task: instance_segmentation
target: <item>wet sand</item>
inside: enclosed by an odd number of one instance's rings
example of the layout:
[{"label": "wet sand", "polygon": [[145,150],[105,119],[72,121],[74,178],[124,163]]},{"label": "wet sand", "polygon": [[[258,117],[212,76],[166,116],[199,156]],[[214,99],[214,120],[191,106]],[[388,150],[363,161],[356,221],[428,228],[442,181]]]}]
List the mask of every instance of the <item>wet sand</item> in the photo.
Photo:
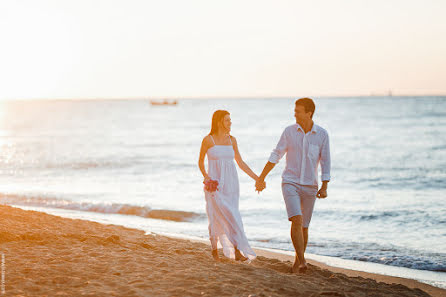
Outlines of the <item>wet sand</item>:
[{"label": "wet sand", "polygon": [[112,225],[106,225],[94,222],[64,218],[33,211],[28,211],[0,204],[0,251],[4,256],[5,296],[253,296],[430,296],[446,296],[445,290],[407,279],[378,275],[331,267],[312,261],[308,272],[303,275],[289,273],[292,257],[267,251],[257,250],[258,258],[249,264],[226,260],[216,263],[211,258],[209,246],[204,243],[156,235],[145,235],[144,231]]}]

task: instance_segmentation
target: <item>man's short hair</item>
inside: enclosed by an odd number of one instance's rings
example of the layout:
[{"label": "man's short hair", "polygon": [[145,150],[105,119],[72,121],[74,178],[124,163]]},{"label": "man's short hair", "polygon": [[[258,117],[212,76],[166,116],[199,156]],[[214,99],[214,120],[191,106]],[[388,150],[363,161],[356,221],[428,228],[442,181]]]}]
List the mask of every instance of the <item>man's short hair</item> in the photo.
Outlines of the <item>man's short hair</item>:
[{"label": "man's short hair", "polygon": [[312,99],[311,98],[303,97],[305,98],[301,98],[297,100],[296,100],[295,104],[296,106],[299,105],[304,107],[306,113],[307,112],[312,112],[311,117],[312,118],[314,114],[315,110],[315,105]]}]

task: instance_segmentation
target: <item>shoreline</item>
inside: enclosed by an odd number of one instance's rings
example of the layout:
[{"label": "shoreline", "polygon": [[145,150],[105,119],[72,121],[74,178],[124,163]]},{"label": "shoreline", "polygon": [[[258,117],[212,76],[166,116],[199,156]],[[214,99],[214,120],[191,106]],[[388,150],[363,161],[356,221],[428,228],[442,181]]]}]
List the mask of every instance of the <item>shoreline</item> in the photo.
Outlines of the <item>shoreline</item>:
[{"label": "shoreline", "polygon": [[[202,237],[164,230],[160,230],[159,225],[166,221],[147,218],[142,218],[120,214],[111,214],[93,213],[89,211],[74,210],[33,206],[29,206],[9,204],[11,206],[26,210],[32,210],[65,218],[79,219],[106,224],[112,224],[125,227],[144,231],[148,234],[154,234],[208,244],[208,240]],[[306,253],[306,258],[323,264],[329,267],[333,267],[355,271],[406,279],[414,280],[423,283],[442,289],[446,289],[446,284],[445,273],[434,271],[424,270],[420,270],[397,266],[386,265],[378,263],[344,259],[335,257]],[[294,252],[290,251],[260,246],[251,246],[255,249],[265,250],[282,255],[284,254],[294,256]]]},{"label": "shoreline", "polygon": [[[415,279],[383,274],[369,272],[341,267],[332,266],[320,261],[313,259],[312,256],[306,258],[307,263],[330,271],[334,273],[341,273],[351,277],[356,277],[369,278],[381,282],[389,284],[400,284],[412,288],[417,288],[422,290],[433,296],[437,296],[437,292],[441,296],[446,296],[446,289],[434,286]],[[253,249],[258,256],[269,258],[292,263],[294,260],[294,253],[292,252],[263,248],[253,247]],[[207,240],[183,237],[179,235],[177,236],[173,236],[173,238],[186,239],[195,242],[203,243],[210,246]],[[167,234],[162,234],[161,236],[172,237]],[[378,264],[383,266],[382,264]]]},{"label": "shoreline", "polygon": [[143,231],[116,225],[108,225],[85,220],[66,218],[35,211],[0,205],[0,248],[6,259],[6,278],[5,288],[8,295],[40,295],[44,294],[59,295],[87,294],[141,296],[149,294],[164,296],[230,296],[234,295],[281,296],[292,294],[296,296],[318,296],[322,294],[339,294],[336,296],[364,296],[365,292],[391,296],[427,296],[426,292],[432,296],[446,296],[446,290],[408,279],[380,275],[333,267],[309,259],[310,272],[304,275],[291,274],[287,272],[294,257],[256,248],[259,257],[250,264],[226,260],[216,264],[211,258],[209,248],[207,244],[160,235],[147,234]]},{"label": "shoreline", "polygon": [[[446,295],[446,288],[445,288],[428,283],[428,279],[424,283],[422,279],[406,277],[389,273],[389,271],[402,269],[418,273],[421,271],[403,267],[393,266],[370,262],[362,262],[354,260],[349,260],[327,256],[323,256],[305,253],[305,255],[307,262],[313,265],[336,272],[348,274],[348,276],[357,277],[357,276],[366,277],[385,282],[387,278],[393,282],[399,282],[413,288],[420,288],[424,285],[442,290],[444,290]],[[280,259],[284,261],[294,262],[294,252],[283,250],[259,247],[252,246],[257,255],[269,255],[265,257]],[[181,234],[156,233],[170,238],[175,238],[189,240],[195,242],[203,243],[210,246],[208,240],[191,236],[185,236]],[[369,265],[378,266],[381,270],[367,268]],[[356,265],[346,265],[346,262],[351,262]],[[432,271],[422,271],[420,272],[435,273],[439,273]],[[381,269],[388,269],[384,274]],[[359,267],[360,265],[363,270],[354,268]],[[414,282],[419,283],[419,286],[415,285]],[[335,265],[337,262],[341,264]]]},{"label": "shoreline", "polygon": [[[446,296],[446,290],[441,288],[437,287],[412,279],[392,276],[361,271],[338,267],[334,267],[312,259],[306,259],[308,263],[309,263],[322,269],[326,269],[334,273],[341,273],[346,275],[349,277],[354,277],[369,278],[379,282],[390,284],[397,284],[406,286],[413,289],[417,288],[422,290],[426,292],[432,296]],[[271,258],[276,258],[283,261],[290,261],[290,262],[294,260],[294,256],[288,255],[282,255],[278,253],[255,249],[257,255],[260,255]]]}]

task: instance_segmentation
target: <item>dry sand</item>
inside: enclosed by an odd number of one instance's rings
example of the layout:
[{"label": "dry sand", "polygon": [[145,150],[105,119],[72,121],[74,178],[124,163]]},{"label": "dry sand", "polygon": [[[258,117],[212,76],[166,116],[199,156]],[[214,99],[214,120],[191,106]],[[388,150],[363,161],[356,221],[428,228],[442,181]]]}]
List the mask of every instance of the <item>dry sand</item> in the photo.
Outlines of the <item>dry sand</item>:
[{"label": "dry sand", "polygon": [[217,263],[212,260],[208,244],[156,235],[145,235],[143,231],[112,225],[105,225],[89,221],[68,219],[33,211],[27,211],[0,204],[0,251],[5,257],[5,296],[214,296],[430,296],[446,296],[446,290],[409,280],[328,267],[313,261],[308,274],[300,275],[288,273],[292,258],[288,256],[258,250],[259,257],[250,264],[227,260]]}]

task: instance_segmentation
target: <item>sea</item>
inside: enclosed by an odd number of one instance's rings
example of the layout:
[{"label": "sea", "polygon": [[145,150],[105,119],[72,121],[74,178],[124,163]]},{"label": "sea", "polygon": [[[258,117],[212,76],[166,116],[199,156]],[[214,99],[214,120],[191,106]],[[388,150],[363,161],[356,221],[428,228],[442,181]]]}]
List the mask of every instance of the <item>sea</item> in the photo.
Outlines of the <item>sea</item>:
[{"label": "sea", "polygon": [[[152,106],[149,99],[47,100],[0,100],[0,203],[64,216],[127,226],[153,233],[207,240],[208,226],[201,173],[197,167],[201,141],[210,131],[212,113],[219,108],[229,111],[232,119],[232,134],[237,140],[242,158],[257,175],[261,172],[285,127],[294,124],[294,98],[228,98],[208,99],[179,99],[177,105]],[[314,122],[329,131],[332,165],[327,199],[317,199],[310,227],[308,257],[336,266],[412,278],[446,289],[446,97],[383,97],[315,97],[316,108]],[[239,169],[240,191],[240,210],[247,236],[252,246],[292,254],[293,249],[289,234],[290,228],[281,191],[281,176],[285,163],[284,157],[266,179],[267,187],[261,194],[255,192],[254,181]]]}]

